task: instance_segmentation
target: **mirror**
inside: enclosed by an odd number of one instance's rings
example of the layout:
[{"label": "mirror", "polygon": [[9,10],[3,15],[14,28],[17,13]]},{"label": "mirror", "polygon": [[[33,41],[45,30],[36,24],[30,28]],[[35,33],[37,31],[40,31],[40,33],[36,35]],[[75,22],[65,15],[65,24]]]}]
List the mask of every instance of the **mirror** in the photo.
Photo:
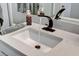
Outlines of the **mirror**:
[{"label": "mirror", "polygon": [[32,15],[36,15],[39,8],[43,8],[44,9],[44,13],[49,16],[53,16],[52,17],[56,15],[59,10],[60,10],[62,5],[64,5],[66,10],[63,12],[61,16],[72,18],[79,19],[79,11],[78,13],[79,6],[78,8],[79,4],[79,3],[12,3],[12,10],[13,20],[14,18],[13,22],[17,24],[20,23],[25,22],[25,17],[24,17],[26,13],[25,13],[27,9],[30,9],[32,14]]},{"label": "mirror", "polygon": [[17,3],[17,8],[18,12],[20,12],[25,13],[26,11],[26,10],[30,9],[32,14],[35,15],[37,12],[39,8],[39,3]]},{"label": "mirror", "polygon": [[[25,18],[26,14],[26,10],[29,9],[31,10],[32,15],[36,15],[39,8],[43,8],[44,9],[44,13],[49,16],[53,15],[53,3],[12,3],[11,7],[12,5],[12,13],[13,23],[17,24],[22,23],[26,21],[26,16]],[[35,22],[39,22],[40,21],[34,20]],[[34,18],[34,17],[33,16],[33,18]]]},{"label": "mirror", "polygon": [[79,3],[71,3],[71,8],[70,17],[73,18],[79,19]]},{"label": "mirror", "polygon": [[[27,9],[31,10],[31,12],[34,16],[35,14],[36,16],[38,9],[43,8],[44,10],[44,12],[49,12],[49,10],[51,10],[53,8],[53,4],[51,3],[17,3],[17,12],[25,13]],[[49,8],[49,7],[50,7],[51,8]]]},{"label": "mirror", "polygon": [[[77,3],[17,3],[17,12],[25,13],[27,9],[30,9],[32,14],[35,15],[37,14],[38,9],[42,7],[42,9],[43,7],[45,11],[44,11],[46,14],[49,13],[51,14],[47,14],[51,16],[56,15],[57,11],[58,12],[62,5],[64,5],[66,9],[63,14],[62,16],[74,18],[79,19],[79,15],[78,17],[79,13],[79,10],[78,12],[79,8],[79,6],[78,8],[79,4]],[[54,4],[54,5],[53,6],[53,4]],[[48,6],[47,7],[47,5],[48,5]],[[54,8],[56,9],[53,9]],[[47,9],[48,9],[48,10],[47,11]]]},{"label": "mirror", "polygon": [[71,18],[78,19],[79,19],[79,3],[55,3],[54,7],[55,5],[54,14],[54,15],[60,10],[62,5],[64,5],[65,9],[66,9],[62,14],[62,16]]}]

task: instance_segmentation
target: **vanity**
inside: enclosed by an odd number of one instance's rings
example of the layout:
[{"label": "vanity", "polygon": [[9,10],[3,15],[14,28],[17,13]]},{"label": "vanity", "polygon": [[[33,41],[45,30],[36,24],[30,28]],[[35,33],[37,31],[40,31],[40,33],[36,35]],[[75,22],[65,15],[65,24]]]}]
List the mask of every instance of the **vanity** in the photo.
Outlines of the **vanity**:
[{"label": "vanity", "polygon": [[[12,47],[19,51],[25,55],[32,56],[60,56],[58,55],[62,56],[62,55],[66,56],[67,54],[67,56],[72,55],[70,56],[75,55],[79,55],[79,35],[72,33],[62,30],[55,28],[53,29],[57,30],[53,32],[49,32],[41,29],[40,28],[44,27],[44,25],[41,25],[34,23],[33,22],[31,26],[26,26],[21,29],[20,29],[8,34],[0,36],[1,40],[2,41],[6,43]],[[53,43],[49,41],[46,39],[48,41],[43,40],[45,41],[43,42],[47,42],[45,43],[38,41],[40,40],[35,41],[37,40],[31,40],[35,37],[33,36],[32,38],[32,33],[39,30],[40,29],[41,32],[40,33],[41,35],[44,36],[44,34],[49,34],[45,36],[49,36],[47,38],[49,37],[53,39],[53,38],[57,40],[58,41],[54,41]],[[38,44],[42,47],[40,49],[36,49],[35,46],[35,44]],[[25,31],[23,30],[28,30],[26,29],[31,30],[29,32],[31,33],[25,33],[28,31],[23,32]],[[27,40],[26,39],[26,38],[30,38],[28,35],[29,34],[30,34],[31,38],[31,39]],[[49,42],[51,43],[49,44],[46,45],[46,43]],[[39,33],[39,31],[37,35],[36,33],[37,36]],[[42,32],[43,34],[41,34]],[[55,46],[52,46],[53,45]]]}]

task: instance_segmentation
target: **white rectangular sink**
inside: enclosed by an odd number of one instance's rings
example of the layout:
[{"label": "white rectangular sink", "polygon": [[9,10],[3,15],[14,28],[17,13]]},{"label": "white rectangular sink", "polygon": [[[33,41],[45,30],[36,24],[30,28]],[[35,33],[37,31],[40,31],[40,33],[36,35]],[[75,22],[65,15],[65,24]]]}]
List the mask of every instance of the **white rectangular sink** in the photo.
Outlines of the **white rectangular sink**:
[{"label": "white rectangular sink", "polygon": [[[12,35],[13,38],[20,40],[26,43],[26,44],[29,45],[30,47],[33,47],[34,49],[39,50],[46,53],[49,52],[53,48],[62,41],[62,38],[60,38],[46,33],[41,31],[40,31],[40,34],[39,34],[39,30],[36,30],[32,28],[29,28],[25,30],[23,30],[19,32]],[[40,45],[41,48],[40,49],[37,49],[35,48],[36,45]],[[39,36],[39,35],[41,35]]]}]

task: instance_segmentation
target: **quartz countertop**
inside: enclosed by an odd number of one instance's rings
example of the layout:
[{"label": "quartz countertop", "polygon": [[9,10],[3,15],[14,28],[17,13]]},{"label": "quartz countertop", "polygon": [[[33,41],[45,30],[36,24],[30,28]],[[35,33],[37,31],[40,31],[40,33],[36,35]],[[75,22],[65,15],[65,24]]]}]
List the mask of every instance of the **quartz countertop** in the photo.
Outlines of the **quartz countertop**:
[{"label": "quartz countertop", "polygon": [[[79,35],[77,34],[72,33],[62,30],[55,28],[53,28],[57,31],[50,33],[52,32],[47,32],[58,37],[62,38],[63,40],[53,48],[52,49],[52,50],[47,53],[42,52],[39,50],[34,49],[31,47],[27,45],[26,45],[20,41],[19,41],[16,39],[10,37],[11,34],[15,32],[13,32],[5,35],[0,36],[1,40],[3,41],[14,48],[26,55],[33,56],[76,56],[74,55],[79,56]],[[32,26],[30,27],[33,27],[37,29],[39,29],[41,26],[41,28],[45,26],[37,24],[36,23],[32,23]],[[25,27],[19,30],[15,31],[16,32],[24,29],[30,26],[25,26]]]}]

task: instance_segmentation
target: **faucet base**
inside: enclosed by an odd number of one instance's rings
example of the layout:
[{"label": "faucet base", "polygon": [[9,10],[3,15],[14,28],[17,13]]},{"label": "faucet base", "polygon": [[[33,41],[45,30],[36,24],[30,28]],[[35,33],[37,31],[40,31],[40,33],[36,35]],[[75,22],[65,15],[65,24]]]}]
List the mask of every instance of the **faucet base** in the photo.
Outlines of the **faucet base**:
[{"label": "faucet base", "polygon": [[45,27],[41,29],[48,31],[53,32],[55,31],[55,30],[51,28]]}]

